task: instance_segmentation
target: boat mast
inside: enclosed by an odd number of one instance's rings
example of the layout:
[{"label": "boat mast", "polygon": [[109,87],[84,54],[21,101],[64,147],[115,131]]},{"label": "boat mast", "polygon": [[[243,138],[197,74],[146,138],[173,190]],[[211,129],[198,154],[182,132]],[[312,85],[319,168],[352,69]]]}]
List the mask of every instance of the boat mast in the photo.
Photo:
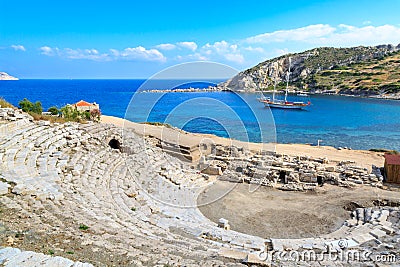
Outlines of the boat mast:
[{"label": "boat mast", "polygon": [[291,59],[289,56],[289,68],[287,73],[286,84],[285,100],[285,102],[287,102],[288,88],[289,79],[290,75],[291,65]]},{"label": "boat mast", "polygon": [[275,64],[276,62],[275,66],[274,70],[275,69],[274,85],[273,94],[272,102],[275,102],[275,95],[277,83],[277,70],[278,66],[277,68],[278,63],[276,61]]},{"label": "boat mast", "polygon": [[[266,77],[264,77],[263,81],[263,85],[261,87],[261,99],[264,99],[265,98],[263,90],[263,87],[266,82]],[[268,85],[267,86],[268,88]]]}]

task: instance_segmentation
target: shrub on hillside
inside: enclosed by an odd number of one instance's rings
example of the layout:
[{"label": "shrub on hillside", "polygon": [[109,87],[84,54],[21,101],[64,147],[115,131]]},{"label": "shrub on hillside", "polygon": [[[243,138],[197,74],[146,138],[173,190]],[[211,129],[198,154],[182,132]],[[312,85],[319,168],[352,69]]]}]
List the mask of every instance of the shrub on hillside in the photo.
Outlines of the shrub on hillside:
[{"label": "shrub on hillside", "polygon": [[53,106],[49,108],[48,111],[49,112],[53,115],[58,115],[60,112],[58,108],[54,106]]},{"label": "shrub on hillside", "polygon": [[38,101],[34,103],[25,98],[18,103],[20,108],[25,112],[29,113],[42,114],[43,109],[41,104],[42,103]]}]

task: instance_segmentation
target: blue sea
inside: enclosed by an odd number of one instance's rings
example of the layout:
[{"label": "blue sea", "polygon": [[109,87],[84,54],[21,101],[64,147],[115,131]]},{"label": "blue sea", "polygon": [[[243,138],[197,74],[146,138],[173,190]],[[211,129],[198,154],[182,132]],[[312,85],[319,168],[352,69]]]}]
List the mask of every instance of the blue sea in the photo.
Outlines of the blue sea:
[{"label": "blue sea", "polygon": [[283,110],[266,108],[255,99],[260,95],[247,93],[215,92],[175,93],[145,93],[138,89],[155,89],[193,87],[206,87],[216,81],[208,82],[166,81],[159,80],[155,83],[144,83],[146,80],[20,80],[18,81],[0,81],[0,96],[15,105],[24,98],[34,101],[40,101],[45,109],[54,106],[61,107],[69,103],[74,103],[82,99],[91,102],[99,103],[103,114],[125,118],[137,122],[149,121],[154,122],[164,122],[191,132],[208,133],[240,140],[258,142],[301,143],[317,144],[317,140],[322,140],[321,144],[339,147],[349,147],[355,149],[383,148],[400,150],[400,101],[359,98],[340,96],[311,95],[309,100],[313,103],[306,111]]}]

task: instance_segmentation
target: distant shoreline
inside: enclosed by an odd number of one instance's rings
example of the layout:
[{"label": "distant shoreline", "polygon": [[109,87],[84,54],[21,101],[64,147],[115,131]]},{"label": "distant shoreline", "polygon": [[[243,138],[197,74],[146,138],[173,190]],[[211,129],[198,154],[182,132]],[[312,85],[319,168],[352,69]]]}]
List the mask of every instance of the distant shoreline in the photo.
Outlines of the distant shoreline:
[{"label": "distant shoreline", "polygon": [[[239,90],[236,91],[227,89],[223,89],[216,87],[212,87],[208,88],[187,88],[165,89],[150,89],[139,92],[142,93],[183,93],[206,92],[222,92],[245,93],[256,94],[259,93],[272,93],[272,91],[267,91],[257,90],[253,91]],[[310,96],[313,95],[325,95],[344,96],[348,97],[367,98],[373,99],[394,100],[400,100],[400,94],[390,95],[370,95],[348,94],[335,93],[323,92],[315,92],[293,91],[289,94],[305,93]],[[285,92],[279,91],[277,93],[283,93]]]}]

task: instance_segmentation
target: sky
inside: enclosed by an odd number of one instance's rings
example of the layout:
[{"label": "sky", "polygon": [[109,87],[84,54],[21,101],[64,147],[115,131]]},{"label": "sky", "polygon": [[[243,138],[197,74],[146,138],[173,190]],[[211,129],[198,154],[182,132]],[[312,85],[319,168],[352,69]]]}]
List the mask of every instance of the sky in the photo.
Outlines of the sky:
[{"label": "sky", "polygon": [[345,47],[400,43],[400,0],[361,1],[357,0],[340,0],[252,1],[218,1],[214,0],[192,1],[144,1],[122,0],[104,1],[22,0],[16,1],[0,0],[0,70],[23,79],[39,78],[50,79],[82,79],[86,78],[119,79],[147,78],[168,67],[185,62],[200,61],[211,61],[225,64],[239,70],[243,70],[265,60],[288,53],[300,52],[320,46]]}]

